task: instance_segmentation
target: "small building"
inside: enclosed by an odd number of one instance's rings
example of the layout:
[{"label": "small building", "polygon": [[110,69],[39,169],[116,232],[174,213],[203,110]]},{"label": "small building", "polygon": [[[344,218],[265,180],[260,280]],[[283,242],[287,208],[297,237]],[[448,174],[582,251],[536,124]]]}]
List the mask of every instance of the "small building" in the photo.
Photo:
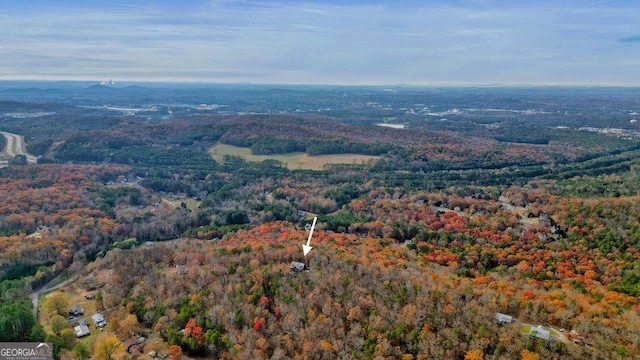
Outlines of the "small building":
[{"label": "small building", "polygon": [[548,226],[552,225],[550,219],[550,218],[547,213],[542,212],[539,216],[539,224],[543,225]]},{"label": "small building", "polygon": [[529,335],[535,337],[545,340],[551,340],[551,335],[549,330],[544,329],[542,325],[540,325],[536,327],[532,326],[530,330]]},{"label": "small building", "polygon": [[90,332],[88,326],[85,324],[81,324],[79,325],[74,327],[74,330],[77,337],[79,338],[90,335]]},{"label": "small building", "polygon": [[307,269],[306,265],[303,263],[293,261],[290,265],[290,270],[294,272],[301,272]]},{"label": "small building", "polygon": [[144,349],[144,343],[146,339],[143,337],[139,337],[135,338],[136,337],[128,339],[124,342],[123,343],[123,347],[128,353],[133,354],[142,354],[142,353]]},{"label": "small building", "polygon": [[136,345],[135,339],[128,339],[122,343],[124,350],[128,352],[129,353],[131,353],[131,348]]},{"label": "small building", "polygon": [[83,315],[83,308],[78,304],[76,304],[72,306],[68,313],[72,316],[76,316]]},{"label": "small building", "polygon": [[495,317],[496,321],[500,324],[509,324],[513,322],[513,318],[512,316],[500,313],[496,313]]},{"label": "small building", "polygon": [[98,313],[95,314],[91,316],[96,326],[100,328],[106,326],[106,322],[102,314]]}]

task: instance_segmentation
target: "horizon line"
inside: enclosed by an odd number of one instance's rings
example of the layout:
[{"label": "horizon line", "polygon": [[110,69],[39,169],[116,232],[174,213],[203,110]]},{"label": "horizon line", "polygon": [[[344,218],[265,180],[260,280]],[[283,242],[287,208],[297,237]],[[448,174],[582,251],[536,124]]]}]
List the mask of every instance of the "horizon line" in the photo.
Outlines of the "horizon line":
[{"label": "horizon line", "polygon": [[640,84],[620,84],[598,83],[443,83],[333,83],[312,83],[264,82],[230,81],[182,80],[173,79],[171,80],[128,79],[124,80],[84,79],[62,79],[18,78],[14,79],[0,78],[0,82],[38,82],[47,83],[58,82],[81,83],[97,83],[94,85],[100,85],[107,86],[113,84],[105,84],[106,81],[113,81],[114,84],[142,83],[157,84],[171,84],[218,85],[237,85],[260,86],[328,86],[351,87],[488,87],[593,87],[639,88]]}]

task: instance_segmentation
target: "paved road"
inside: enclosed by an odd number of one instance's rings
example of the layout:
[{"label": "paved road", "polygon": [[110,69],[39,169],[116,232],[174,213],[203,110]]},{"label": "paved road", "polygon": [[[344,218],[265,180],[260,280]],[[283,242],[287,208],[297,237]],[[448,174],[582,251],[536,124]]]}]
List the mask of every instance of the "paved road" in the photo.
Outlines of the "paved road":
[{"label": "paved road", "polygon": [[14,157],[17,155],[25,155],[29,164],[34,164],[37,162],[37,158],[34,156],[29,154],[25,151],[26,147],[24,140],[22,136],[10,133],[4,132],[0,132],[7,140],[6,152],[10,157]]},{"label": "paved road", "polygon": [[51,285],[59,280],[60,276],[56,277],[39,289],[30,294],[30,296],[34,309],[34,313],[37,319],[38,309],[39,297],[44,293],[55,290],[59,288],[67,285],[73,282],[78,279],[78,276],[74,276],[54,286]]}]

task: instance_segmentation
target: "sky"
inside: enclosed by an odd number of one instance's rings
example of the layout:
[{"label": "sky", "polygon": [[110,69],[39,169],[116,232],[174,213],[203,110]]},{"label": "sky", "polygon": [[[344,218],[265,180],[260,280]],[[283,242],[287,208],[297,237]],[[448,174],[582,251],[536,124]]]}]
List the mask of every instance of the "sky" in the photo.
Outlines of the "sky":
[{"label": "sky", "polygon": [[603,85],[640,86],[640,4],[636,1],[528,0],[387,0],[299,0],[169,0],[125,1],[0,0],[0,80],[91,80],[229,83],[383,85]]}]

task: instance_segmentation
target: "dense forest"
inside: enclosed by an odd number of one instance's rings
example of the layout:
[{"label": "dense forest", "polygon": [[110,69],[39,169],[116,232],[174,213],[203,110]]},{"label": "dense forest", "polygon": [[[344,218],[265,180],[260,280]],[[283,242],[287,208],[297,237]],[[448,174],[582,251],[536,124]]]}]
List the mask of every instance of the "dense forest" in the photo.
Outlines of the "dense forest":
[{"label": "dense forest", "polygon": [[[239,359],[428,358],[451,359],[607,359],[640,357],[640,252],[640,156],[637,122],[630,122],[630,109],[640,107],[632,90],[591,91],[587,89],[505,90],[451,89],[409,89],[403,95],[383,93],[374,88],[267,90],[230,89],[181,91],[94,87],[41,92],[0,91],[0,129],[25,136],[27,152],[40,157],[35,165],[14,161],[0,172],[0,236],[0,341],[53,341],[56,358],[138,357],[122,347],[133,334],[150,339],[144,350],[179,356]],[[231,154],[216,162],[207,151],[218,143],[248,148],[255,156],[301,152],[308,156],[350,153],[380,156],[376,162],[326,165],[322,170],[292,170],[276,159],[256,162]],[[72,331],[78,320],[65,320],[72,299],[104,315],[108,326],[100,334],[78,339]],[[42,298],[36,313],[28,296],[47,283],[58,284],[66,280],[70,283]],[[304,227],[318,217],[312,253],[303,258],[301,248],[309,232]],[[530,335],[530,329],[540,324],[554,334],[549,340]],[[291,261],[304,261],[309,271],[291,272]],[[505,325],[496,320],[496,313],[507,314],[518,320]],[[59,94],[73,94],[73,102]]]},{"label": "dense forest", "polygon": [[[130,252],[113,252],[89,267],[88,280],[107,276],[106,281],[115,285],[104,293],[103,307],[122,306],[123,311],[114,312],[110,320],[114,330],[130,314],[136,315],[136,327],[151,329],[189,354],[238,359],[275,358],[435,358],[461,358],[474,351],[496,358],[517,358],[528,350],[545,359],[562,358],[607,357],[634,353],[635,343],[620,343],[621,339],[638,339],[637,299],[607,290],[596,281],[586,279],[589,290],[574,286],[567,280],[552,287],[531,278],[522,261],[511,269],[470,276],[461,275],[457,264],[437,265],[432,252],[421,251],[383,239],[321,231],[317,236],[316,246],[307,261],[310,272],[291,273],[288,264],[293,260],[302,260],[298,244],[305,234],[288,224],[278,222],[259,226],[249,231],[241,230],[223,240],[204,243],[186,239],[170,245],[155,245]],[[547,322],[577,330],[590,344],[566,344],[558,340],[547,343],[524,337],[517,325],[499,326],[494,319],[496,312],[509,313],[523,321],[535,323]],[[142,270],[156,263],[153,272]],[[483,254],[478,261],[489,262]]]}]

